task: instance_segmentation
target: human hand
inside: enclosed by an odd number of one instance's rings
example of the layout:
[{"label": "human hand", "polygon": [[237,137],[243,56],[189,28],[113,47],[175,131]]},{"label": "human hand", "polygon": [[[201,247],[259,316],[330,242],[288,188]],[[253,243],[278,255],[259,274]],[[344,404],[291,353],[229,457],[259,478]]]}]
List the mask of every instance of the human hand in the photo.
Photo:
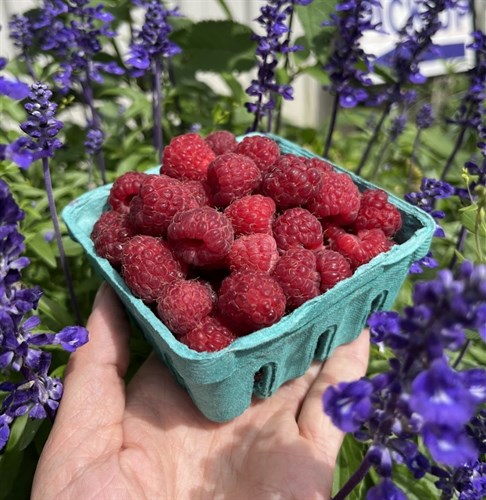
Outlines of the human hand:
[{"label": "human hand", "polygon": [[166,367],[151,355],[126,387],[123,378],[129,363],[129,326],[122,307],[115,294],[107,285],[102,285],[87,324],[91,340],[71,356],[66,372],[64,386],[65,390],[54,425],[37,467],[32,492],[32,500],[100,499],[229,499],[233,500],[328,499],[331,491],[333,471],[343,435],[323,412],[321,396],[329,384],[356,379],[365,374],[368,361],[369,341],[367,331],[350,344],[339,347],[325,363],[314,363],[304,376],[283,385],[268,399],[255,401],[244,414],[227,423],[219,424],[207,420],[197,409],[185,390],[179,387]]}]

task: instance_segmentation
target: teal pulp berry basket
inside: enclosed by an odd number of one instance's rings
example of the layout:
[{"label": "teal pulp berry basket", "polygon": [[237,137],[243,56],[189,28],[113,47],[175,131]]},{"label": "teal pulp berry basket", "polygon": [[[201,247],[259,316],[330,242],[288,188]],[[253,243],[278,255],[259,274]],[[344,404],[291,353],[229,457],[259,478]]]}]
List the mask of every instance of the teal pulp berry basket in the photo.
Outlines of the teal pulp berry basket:
[{"label": "teal pulp berry basket", "polygon": [[[106,207],[110,184],[85,193],[64,208],[62,215],[73,239],[82,245],[97,272],[113,287],[129,312],[134,318],[159,357],[169,368],[179,383],[185,388],[200,411],[210,420],[220,422],[231,420],[244,412],[250,406],[253,395],[260,398],[269,397],[285,382],[303,375],[314,360],[325,360],[337,346],[350,342],[359,335],[370,313],[392,307],[412,263],[427,254],[436,225],[431,216],[389,193],[389,199],[401,211],[403,226],[395,238],[397,245],[356,270],[353,276],[339,283],[329,291],[307,302],[275,324],[238,339],[225,349],[215,353],[198,353],[179,342],[151,310],[139,299],[133,296],[116,270],[103,258],[97,256],[90,235],[94,224]],[[279,143],[282,153],[291,153],[309,157],[317,156],[278,136],[268,135]],[[336,170],[348,173],[361,190],[378,187],[335,165]],[[156,167],[150,173],[159,172]]]}]

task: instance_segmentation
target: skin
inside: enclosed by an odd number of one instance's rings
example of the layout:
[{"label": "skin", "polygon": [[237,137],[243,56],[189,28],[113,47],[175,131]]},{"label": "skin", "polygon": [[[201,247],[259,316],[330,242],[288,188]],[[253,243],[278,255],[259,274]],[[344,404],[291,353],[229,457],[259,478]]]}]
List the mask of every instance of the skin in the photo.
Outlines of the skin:
[{"label": "skin", "polygon": [[71,356],[65,378],[65,391],[54,425],[39,462],[33,483],[32,500],[67,499],[117,499],[230,499],[234,500],[329,499],[331,490],[333,471],[343,436],[322,410],[321,395],[330,384],[357,379],[365,374],[369,353],[369,338],[366,330],[352,343],[339,347],[326,362],[313,364],[305,375],[284,385],[271,398],[255,401],[245,413],[228,423],[218,424],[208,421],[196,408],[185,391],[177,385],[169,371],[152,354],[127,386],[123,378],[129,363],[129,326],[122,307],[115,294],[106,284],[98,292],[87,326],[90,332],[90,341]]}]

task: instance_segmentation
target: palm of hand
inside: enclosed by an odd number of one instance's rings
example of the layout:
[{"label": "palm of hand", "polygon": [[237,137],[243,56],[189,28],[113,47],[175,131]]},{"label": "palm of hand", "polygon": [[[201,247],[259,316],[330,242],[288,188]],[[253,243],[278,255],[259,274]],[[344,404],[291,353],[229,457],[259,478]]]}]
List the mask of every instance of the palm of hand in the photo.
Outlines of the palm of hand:
[{"label": "palm of hand", "polygon": [[126,388],[122,378],[128,364],[128,326],[113,291],[105,287],[98,297],[87,327],[91,334],[91,341],[71,357],[65,381],[65,394],[53,429],[42,455],[35,477],[32,498],[45,500],[50,498],[99,499],[239,499],[321,499],[329,497],[334,463],[341,443],[341,433],[334,428],[322,411],[321,396],[326,386],[339,380],[356,378],[364,374],[367,362],[367,339],[365,335],[350,345],[339,348],[324,365],[314,364],[305,376],[284,385],[268,400],[256,401],[243,415],[225,424],[212,423],[200,414],[185,391],[178,386],[167,369],[151,356]]}]

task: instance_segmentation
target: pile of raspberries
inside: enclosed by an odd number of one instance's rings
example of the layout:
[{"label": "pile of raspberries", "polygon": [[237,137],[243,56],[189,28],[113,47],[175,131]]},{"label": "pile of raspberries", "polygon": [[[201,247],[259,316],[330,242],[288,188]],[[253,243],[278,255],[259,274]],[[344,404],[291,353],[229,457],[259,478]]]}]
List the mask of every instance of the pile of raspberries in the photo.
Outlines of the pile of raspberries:
[{"label": "pile of raspberries", "polygon": [[120,273],[129,289],[153,310],[179,341],[199,352],[220,350],[239,337],[276,323],[287,313],[328,290],[353,274],[354,270],[393,245],[393,236],[401,226],[401,214],[388,200],[385,191],[374,189],[360,192],[348,174],[336,172],[325,160],[282,153],[274,139],[259,135],[247,136],[239,143],[230,131],[216,131],[204,138],[194,132],[176,136],[164,150],[160,175],[131,171],[122,175],[113,183],[109,196],[110,210],[103,213],[95,224],[91,235],[97,254],[107,259]]}]

